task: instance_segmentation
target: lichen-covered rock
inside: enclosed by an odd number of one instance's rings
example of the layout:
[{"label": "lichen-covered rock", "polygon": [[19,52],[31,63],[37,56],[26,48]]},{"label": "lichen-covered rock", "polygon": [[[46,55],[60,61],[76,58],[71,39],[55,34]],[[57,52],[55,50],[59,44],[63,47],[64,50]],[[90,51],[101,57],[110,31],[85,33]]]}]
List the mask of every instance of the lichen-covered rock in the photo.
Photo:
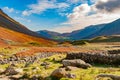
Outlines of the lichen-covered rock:
[{"label": "lichen-covered rock", "polygon": [[61,68],[54,70],[51,75],[51,76],[59,79],[63,77],[66,77],[67,72],[66,72],[65,68]]},{"label": "lichen-covered rock", "polygon": [[63,60],[62,63],[64,67],[71,66],[82,68],[86,69],[91,67],[91,65],[87,63],[80,59],[75,59],[73,60]]}]

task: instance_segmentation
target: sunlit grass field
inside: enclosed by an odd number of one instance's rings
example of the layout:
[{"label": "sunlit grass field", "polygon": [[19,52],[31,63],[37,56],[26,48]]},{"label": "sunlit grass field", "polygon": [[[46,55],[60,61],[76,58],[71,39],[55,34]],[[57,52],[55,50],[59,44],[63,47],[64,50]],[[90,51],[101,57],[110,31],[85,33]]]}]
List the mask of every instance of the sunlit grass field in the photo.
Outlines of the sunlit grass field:
[{"label": "sunlit grass field", "polygon": [[[19,75],[23,76],[24,75],[25,75],[30,78],[31,77],[35,75],[39,75],[45,78],[46,76],[46,80],[51,80],[51,77],[50,76],[52,72],[56,69],[57,69],[62,66],[61,62],[66,56],[66,54],[58,54],[51,56],[52,57],[38,59],[38,61],[32,64],[27,65],[27,67],[24,66],[27,64],[23,63],[19,64],[20,63],[16,64],[15,68],[17,69],[21,69],[23,70]],[[94,80],[98,74],[111,74],[120,75],[120,67],[118,66],[105,65],[99,64],[92,64],[92,67],[87,69],[78,68],[74,70],[70,71],[67,72],[77,75],[75,79],[66,78],[62,78],[59,80]],[[91,50],[95,51],[95,50],[97,51],[102,50],[106,50],[119,49],[119,45],[120,44],[114,43],[110,44],[102,43],[104,44],[92,43],[94,44],[90,44],[81,46],[74,46],[77,47],[82,51],[93,51]],[[30,47],[6,47],[2,48],[1,46],[0,51],[0,55],[2,55],[4,53],[3,57],[7,58],[8,57],[18,52],[25,51],[31,49]],[[4,71],[10,64],[3,64],[5,65],[0,65],[0,72]],[[46,68],[45,66],[41,66],[41,65],[44,61],[45,62],[49,63],[48,67]],[[100,79],[103,80],[108,80],[108,78],[103,78],[105,79]],[[114,47],[114,46],[118,46],[118,47]],[[2,59],[2,56],[1,57]]]}]

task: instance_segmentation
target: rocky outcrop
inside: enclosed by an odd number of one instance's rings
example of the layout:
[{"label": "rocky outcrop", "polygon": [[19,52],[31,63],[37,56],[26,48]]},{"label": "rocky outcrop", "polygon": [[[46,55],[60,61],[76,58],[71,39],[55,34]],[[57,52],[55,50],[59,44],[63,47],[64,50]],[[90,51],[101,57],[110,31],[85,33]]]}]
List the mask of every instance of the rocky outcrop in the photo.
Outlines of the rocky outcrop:
[{"label": "rocky outcrop", "polygon": [[91,67],[91,65],[87,63],[80,59],[76,59],[72,60],[63,60],[62,63],[64,67],[70,66],[82,68],[86,69],[90,67]]},{"label": "rocky outcrop", "polygon": [[81,53],[68,53],[66,57],[66,59],[80,59],[88,63],[95,63],[106,64],[119,65],[120,65],[120,56],[119,51],[104,51],[100,52],[95,52]]}]

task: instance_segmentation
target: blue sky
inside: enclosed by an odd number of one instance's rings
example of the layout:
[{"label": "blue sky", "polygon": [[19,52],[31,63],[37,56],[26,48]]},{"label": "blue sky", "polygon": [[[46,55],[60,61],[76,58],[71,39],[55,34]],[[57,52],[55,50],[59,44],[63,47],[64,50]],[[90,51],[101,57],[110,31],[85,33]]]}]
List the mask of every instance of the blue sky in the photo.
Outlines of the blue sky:
[{"label": "blue sky", "polygon": [[[89,25],[96,24],[100,24],[98,22],[100,22],[100,18],[97,22],[91,24],[88,22],[90,21],[85,21],[85,18],[88,18],[89,15],[91,18],[87,20],[90,20],[94,18],[91,16],[96,16],[96,17],[100,15],[98,11],[91,9],[96,5],[94,4],[98,4],[98,1],[98,0],[0,0],[0,8],[11,17],[18,21],[19,22],[23,24],[28,28],[34,31],[43,30],[48,30],[60,32],[70,32],[74,30],[81,29]],[[113,14],[117,17],[114,17],[114,18],[110,16],[110,19],[106,18],[108,19],[105,18],[106,21],[104,22],[109,22],[115,20],[119,15],[117,14]],[[103,15],[103,17],[109,14],[107,13]],[[107,4],[107,2],[110,0],[105,0]],[[100,0],[99,1],[103,1],[104,0]],[[102,21],[101,23],[103,23]]]}]

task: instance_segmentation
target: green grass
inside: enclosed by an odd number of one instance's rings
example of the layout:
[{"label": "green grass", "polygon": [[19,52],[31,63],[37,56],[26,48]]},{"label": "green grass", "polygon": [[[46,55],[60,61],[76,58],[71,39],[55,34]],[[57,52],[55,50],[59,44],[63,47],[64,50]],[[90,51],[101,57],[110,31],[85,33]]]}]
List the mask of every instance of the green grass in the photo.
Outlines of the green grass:
[{"label": "green grass", "polygon": [[12,55],[25,50],[28,50],[28,48],[24,47],[11,47],[7,46],[9,47],[3,47],[5,48],[0,47],[0,55],[4,55],[0,57],[1,58],[7,58],[11,56],[12,56]]},{"label": "green grass", "polygon": [[[47,77],[51,79],[50,75],[53,71],[61,66],[62,66],[61,61],[63,59],[67,56],[63,54],[57,54],[53,56],[47,58],[39,59],[38,62],[33,63],[26,67],[23,66],[26,64],[16,64],[16,68],[20,68],[23,69],[23,73],[21,74],[27,74],[27,77],[31,78],[31,77],[35,75],[39,75],[43,77]],[[120,68],[118,67],[113,67],[115,66],[111,67],[110,65],[106,65],[96,64],[91,68],[85,69],[80,68],[70,71],[67,72],[77,75],[76,76],[76,78],[75,79],[63,78],[59,79],[62,80],[94,80],[97,75],[103,73],[109,74],[113,74],[120,75]],[[48,69],[45,69],[45,67],[40,65],[42,62],[46,62],[50,64]],[[4,69],[3,70],[10,64],[6,64],[4,65],[0,65],[0,69]],[[108,80],[106,79],[101,79],[104,80]]]}]

